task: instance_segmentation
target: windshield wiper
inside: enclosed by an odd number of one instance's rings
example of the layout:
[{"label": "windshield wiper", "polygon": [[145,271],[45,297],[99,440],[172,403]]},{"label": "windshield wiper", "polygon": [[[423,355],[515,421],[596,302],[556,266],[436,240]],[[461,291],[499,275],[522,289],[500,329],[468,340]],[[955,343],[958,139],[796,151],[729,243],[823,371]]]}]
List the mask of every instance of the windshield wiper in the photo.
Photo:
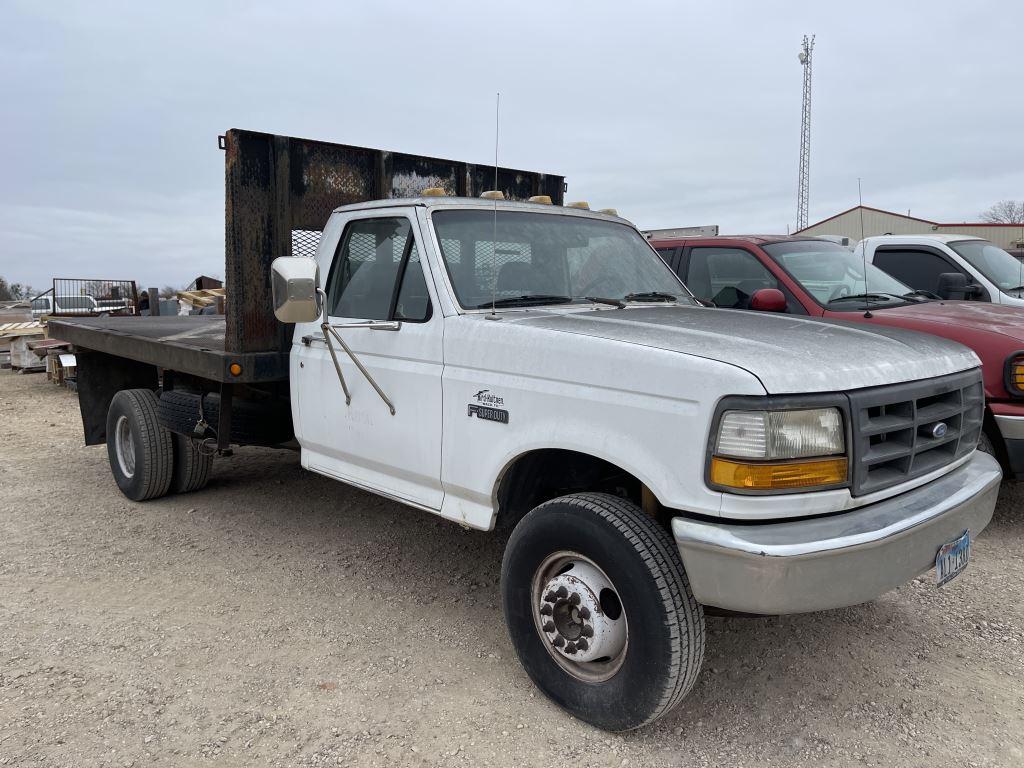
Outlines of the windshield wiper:
[{"label": "windshield wiper", "polygon": [[569,296],[542,294],[532,294],[513,297],[506,297],[482,303],[472,308],[475,309],[486,309],[492,307],[503,307],[528,306],[550,304],[570,303],[573,299]]},{"label": "windshield wiper", "polygon": [[880,293],[864,293],[860,294],[852,294],[832,299],[827,302],[829,304],[841,301],[854,300],[858,299],[865,300],[886,300],[895,298],[901,300],[905,297],[898,296],[894,294]]},{"label": "windshield wiper", "polygon": [[1012,288],[1000,289],[1006,292],[1013,291],[1020,291],[1024,290],[1024,285],[1020,285]]},{"label": "windshield wiper", "polygon": [[601,304],[606,304],[620,309],[625,308],[626,304],[622,300],[610,298],[591,296],[585,296],[584,299],[591,302]]},{"label": "windshield wiper", "polygon": [[903,298],[921,298],[933,300],[939,300],[941,297],[930,291],[919,289],[903,294]]},{"label": "windshield wiper", "polygon": [[672,294],[656,291],[638,292],[628,294],[623,297],[623,301],[629,302],[633,301],[640,302],[674,302],[678,300],[677,296]]}]

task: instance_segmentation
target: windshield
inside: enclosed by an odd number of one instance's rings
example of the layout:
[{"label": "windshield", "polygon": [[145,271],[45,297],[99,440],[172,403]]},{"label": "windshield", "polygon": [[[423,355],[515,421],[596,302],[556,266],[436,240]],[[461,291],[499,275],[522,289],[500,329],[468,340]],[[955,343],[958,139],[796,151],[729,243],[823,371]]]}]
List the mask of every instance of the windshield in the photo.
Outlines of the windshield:
[{"label": "windshield", "polygon": [[887,303],[906,303],[905,295],[913,293],[913,289],[894,278],[872,264],[867,263],[867,281],[866,285],[863,259],[842,246],[824,241],[797,241],[769,244],[761,247],[786,270],[821,304],[838,310],[858,299],[864,301],[864,294],[870,294],[872,301]]},{"label": "windshield", "polygon": [[92,310],[96,305],[94,299],[90,296],[61,296],[57,298],[58,308],[62,310]]},{"label": "windshield", "polygon": [[635,301],[693,301],[676,276],[632,226],[578,216],[503,210],[461,210],[436,210],[432,215],[434,228],[455,293],[463,309],[489,308],[493,297],[498,306],[534,306],[587,301],[586,296]]},{"label": "windshield", "polygon": [[1015,290],[1024,283],[1024,267],[1020,261],[999,247],[985,240],[973,240],[969,241],[954,241],[946,244],[1003,291]]}]

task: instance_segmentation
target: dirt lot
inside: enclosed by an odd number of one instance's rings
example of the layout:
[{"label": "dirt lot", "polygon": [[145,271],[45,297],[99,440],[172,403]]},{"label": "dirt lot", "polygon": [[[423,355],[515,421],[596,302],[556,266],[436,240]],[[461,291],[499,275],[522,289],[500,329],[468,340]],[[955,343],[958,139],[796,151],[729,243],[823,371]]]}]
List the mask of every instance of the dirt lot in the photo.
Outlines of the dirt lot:
[{"label": "dirt lot", "polygon": [[995,520],[978,542],[969,572],[940,591],[924,578],[871,604],[822,614],[770,619],[709,619],[708,653],[700,684],[678,710],[645,731],[610,736],[568,717],[537,693],[514,659],[502,622],[498,589],[501,543],[493,536],[471,531],[301,471],[295,454],[251,449],[217,463],[208,490],[137,505],[121,496],[108,473],[105,448],[83,448],[75,396],[35,375],[1,373],[0,382],[0,765],[90,766],[553,765],[623,766],[958,765],[1024,765],[1024,515],[1021,486],[1004,488]]}]

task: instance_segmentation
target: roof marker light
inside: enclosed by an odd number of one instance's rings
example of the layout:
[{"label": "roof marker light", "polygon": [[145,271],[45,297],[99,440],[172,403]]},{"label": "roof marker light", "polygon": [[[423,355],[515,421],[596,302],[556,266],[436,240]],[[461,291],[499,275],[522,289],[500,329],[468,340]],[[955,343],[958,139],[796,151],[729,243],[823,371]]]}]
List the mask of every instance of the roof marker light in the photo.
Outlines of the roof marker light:
[{"label": "roof marker light", "polygon": [[503,192],[499,190],[488,190],[481,193],[480,197],[484,199],[493,200],[504,200],[505,198]]},{"label": "roof marker light", "polygon": [[598,212],[604,214],[618,217],[618,211],[614,208],[605,208],[597,210]]},{"label": "roof marker light", "polygon": [[566,203],[566,207],[586,210],[590,210],[589,202],[584,201],[579,201],[575,202]]},{"label": "roof marker light", "polygon": [[535,203],[535,204],[552,205],[552,200],[550,196],[546,195],[535,195],[528,198],[528,202]]},{"label": "roof marker light", "polygon": [[431,187],[422,189],[421,196],[428,197],[438,197],[447,196],[446,192],[443,188],[439,187]]}]

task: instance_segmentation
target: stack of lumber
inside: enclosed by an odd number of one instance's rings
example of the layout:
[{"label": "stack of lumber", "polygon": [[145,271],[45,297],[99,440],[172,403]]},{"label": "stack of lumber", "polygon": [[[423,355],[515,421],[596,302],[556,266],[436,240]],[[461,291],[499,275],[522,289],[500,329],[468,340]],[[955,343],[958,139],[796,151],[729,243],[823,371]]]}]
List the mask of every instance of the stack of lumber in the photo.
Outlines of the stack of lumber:
[{"label": "stack of lumber", "polygon": [[177,296],[179,300],[197,310],[201,310],[207,307],[222,305],[226,294],[224,287],[198,290],[184,291],[178,292]]},{"label": "stack of lumber", "polygon": [[35,321],[24,321],[22,322],[10,322],[0,323],[0,348],[4,348],[10,343],[10,339],[16,336],[29,335],[38,335],[44,332],[42,323]]}]

